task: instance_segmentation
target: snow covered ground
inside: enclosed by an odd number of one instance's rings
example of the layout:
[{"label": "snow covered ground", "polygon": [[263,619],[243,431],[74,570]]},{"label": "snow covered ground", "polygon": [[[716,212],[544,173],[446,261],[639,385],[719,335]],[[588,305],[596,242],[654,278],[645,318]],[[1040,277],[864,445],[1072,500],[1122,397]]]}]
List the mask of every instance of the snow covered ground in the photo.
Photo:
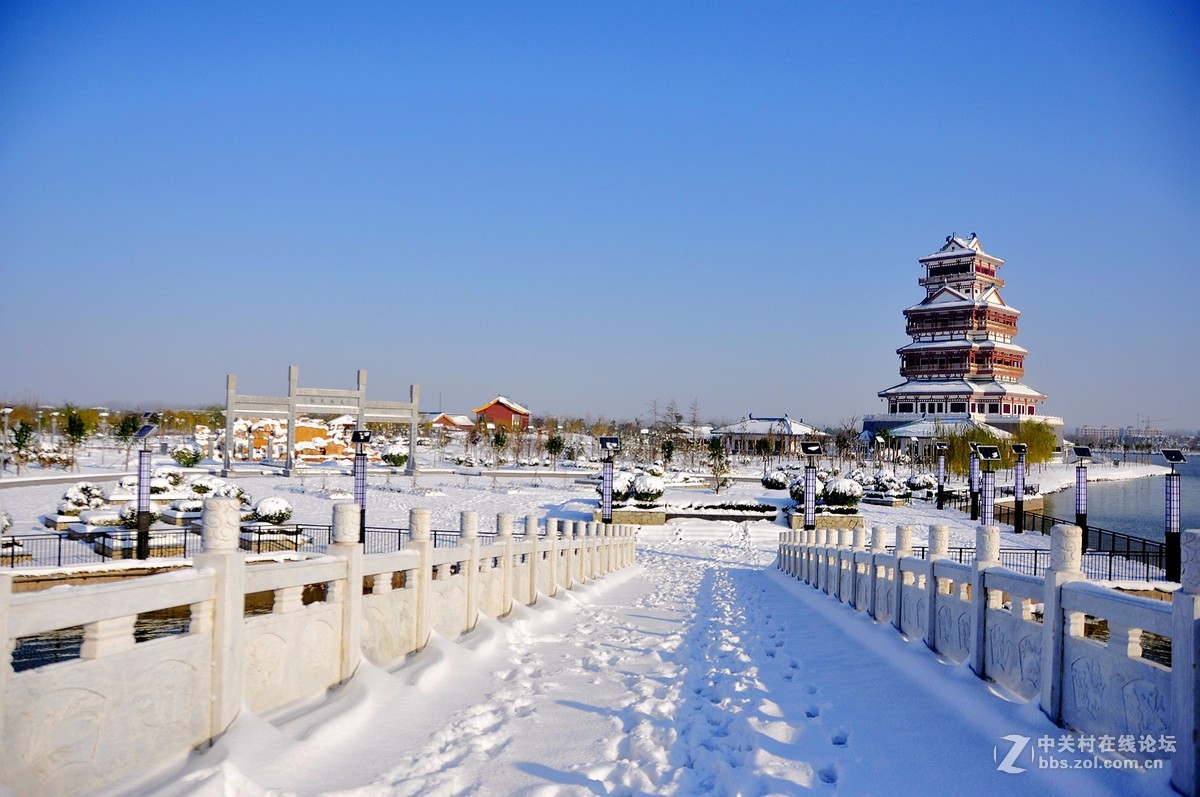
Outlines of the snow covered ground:
[{"label": "snow covered ground", "polygon": [[[944,663],[926,649],[775,570],[772,535],[727,523],[688,524],[679,542],[670,528],[641,541],[638,567],[482,626],[458,641],[439,639],[391,672],[365,666],[353,682],[319,702],[267,719],[244,715],[216,745],[141,793],[169,796],[320,794],[371,797],[386,795],[754,795],[831,794],[1144,795],[1169,793],[1165,772],[1138,773],[1097,769],[1000,772],[998,766],[1011,746],[1002,736],[1057,737],[1063,734],[1033,706],[996,693],[962,666]],[[1089,759],[1063,753],[1065,762]]]},{"label": "snow covered ground", "polygon": [[[780,524],[686,521],[641,532],[637,567],[493,621],[458,640],[438,638],[389,672],[364,664],[352,682],[316,701],[263,718],[246,712],[213,747],[137,786],[133,792],[167,797],[223,795],[625,795],[956,794],[1148,795],[1169,793],[1166,771],[1140,773],[1097,768],[1040,770],[1022,757],[1012,775],[997,768],[1013,745],[1005,736],[1058,740],[1064,734],[1031,705],[1016,700],[900,635],[777,571],[773,565]],[[462,509],[478,510],[485,530],[499,511],[583,519],[595,505],[593,488],[562,479],[427,474],[418,478],[373,476],[368,501],[372,524],[405,525],[410,507],[432,508],[435,528],[456,528]],[[249,474],[236,480],[256,498],[279,494],[291,501],[298,521],[328,523],[334,501],[351,487],[349,476],[327,474],[300,480]],[[920,503],[910,507],[866,507],[868,525],[916,524],[949,523],[953,544],[973,544],[974,527],[966,516]],[[68,484],[29,484],[0,491],[18,532],[41,531],[37,516],[50,510]],[[769,493],[755,482],[738,482],[727,496],[787,503],[784,493]],[[1005,533],[1002,545],[1045,546],[1046,537]],[[680,501],[712,498],[711,490],[680,490]],[[1092,757],[1062,753],[1063,766]]]}]

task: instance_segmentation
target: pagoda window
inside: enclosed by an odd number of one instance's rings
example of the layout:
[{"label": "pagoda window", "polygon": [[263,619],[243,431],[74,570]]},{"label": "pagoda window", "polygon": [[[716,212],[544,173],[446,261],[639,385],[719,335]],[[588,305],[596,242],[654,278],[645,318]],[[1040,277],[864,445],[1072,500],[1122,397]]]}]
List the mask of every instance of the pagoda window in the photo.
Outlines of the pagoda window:
[{"label": "pagoda window", "polygon": [[944,403],[942,402],[938,402],[936,406],[936,413],[940,413],[944,412]]},{"label": "pagoda window", "polygon": [[912,413],[914,406],[912,402],[900,402],[898,405],[898,413]]},{"label": "pagoda window", "polygon": [[965,413],[967,404],[964,402],[952,402],[949,404],[950,408],[950,413]]},{"label": "pagoda window", "polygon": [[897,414],[897,404],[893,402],[889,404],[889,414]]},{"label": "pagoda window", "polygon": [[1000,409],[999,403],[988,403],[988,413],[993,414],[998,414]]},{"label": "pagoda window", "polygon": [[1003,410],[1003,414],[1007,415],[1012,413],[1011,412],[1011,405],[1007,404],[1004,404]]},{"label": "pagoda window", "polygon": [[1029,405],[1027,414],[1032,415],[1036,414],[1035,413],[1035,405]]}]

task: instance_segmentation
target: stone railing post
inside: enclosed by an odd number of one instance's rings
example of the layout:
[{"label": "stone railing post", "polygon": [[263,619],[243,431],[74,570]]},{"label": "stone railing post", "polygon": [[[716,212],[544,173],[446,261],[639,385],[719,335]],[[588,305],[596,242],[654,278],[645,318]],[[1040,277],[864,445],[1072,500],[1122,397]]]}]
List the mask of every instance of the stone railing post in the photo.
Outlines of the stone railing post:
[{"label": "stone railing post", "polygon": [[332,541],[328,550],[329,554],[346,562],[346,580],[332,583],[334,602],[340,605],[342,627],[341,680],[344,681],[352,676],[361,662],[362,654],[361,640],[363,600],[363,545],[359,542],[361,513],[357,503],[343,502],[334,505],[332,515]]},{"label": "stone railing post", "polygon": [[429,643],[431,624],[431,607],[430,594],[433,579],[432,566],[431,512],[427,509],[415,508],[410,511],[410,541],[408,546],[419,554],[419,563],[416,590],[416,641],[418,649],[422,649]]},{"label": "stone railing post", "polygon": [[886,542],[887,528],[883,526],[873,526],[872,531],[870,549],[871,557],[869,565],[869,594],[867,610],[873,619],[877,619],[878,607],[878,585],[880,567],[876,562],[876,557],[886,554]]},{"label": "stone railing post", "polygon": [[903,572],[901,558],[912,556],[912,526],[896,526],[894,552],[895,560],[894,583],[894,600],[891,609],[891,621],[894,627],[899,630],[903,629],[903,617],[904,595],[906,590],[912,589],[912,573]]},{"label": "stone railing post", "polygon": [[478,617],[479,589],[481,563],[479,553],[478,524],[478,512],[471,510],[464,510],[460,516],[460,540],[468,549],[468,559],[461,564],[466,576],[466,614],[463,627],[468,632],[476,627]]},{"label": "stone railing post", "polygon": [[202,518],[202,551],[194,555],[194,568],[214,571],[215,583],[212,622],[212,697],[210,705],[210,739],[225,733],[243,705],[242,678],[245,644],[244,630],[245,594],[245,554],[239,550],[240,500],[233,498],[212,497],[205,500]]},{"label": "stone railing post", "polygon": [[928,525],[928,553],[929,573],[926,583],[926,593],[927,594],[924,643],[932,650],[936,650],[936,621],[938,606],[941,596],[940,584],[935,572],[936,562],[949,557],[949,527],[945,525]]},{"label": "stone railing post", "polygon": [[1040,708],[1056,725],[1061,719],[1063,691],[1063,678],[1062,659],[1066,639],[1073,631],[1071,618],[1064,617],[1061,607],[1061,587],[1065,584],[1086,578],[1081,570],[1082,530],[1076,526],[1059,524],[1052,528],[1050,568],[1044,577],[1042,654],[1040,680],[1041,685]]},{"label": "stone railing post", "polygon": [[986,569],[999,566],[999,538],[1000,530],[998,526],[979,526],[976,531],[975,553],[971,581],[972,638],[968,665],[977,676],[984,677],[986,666],[985,648],[986,642],[986,616],[991,601],[985,587]]},{"label": "stone railing post", "polygon": [[[523,544],[526,546],[527,584],[526,594],[521,597],[522,602],[526,605],[532,606],[536,601],[538,589],[537,585],[538,563],[540,558],[539,547],[539,538],[535,529],[527,529]],[[559,520],[547,517],[546,522],[546,540],[550,542],[557,538]],[[502,522],[505,515],[499,515],[498,523]]]},{"label": "stone railing post", "polygon": [[1172,762],[1171,785],[1183,794],[1194,797],[1200,794],[1200,723],[1198,719],[1197,699],[1200,694],[1200,530],[1185,530],[1180,536],[1181,587],[1172,596],[1172,638],[1171,705],[1172,731],[1176,741],[1176,750]]}]

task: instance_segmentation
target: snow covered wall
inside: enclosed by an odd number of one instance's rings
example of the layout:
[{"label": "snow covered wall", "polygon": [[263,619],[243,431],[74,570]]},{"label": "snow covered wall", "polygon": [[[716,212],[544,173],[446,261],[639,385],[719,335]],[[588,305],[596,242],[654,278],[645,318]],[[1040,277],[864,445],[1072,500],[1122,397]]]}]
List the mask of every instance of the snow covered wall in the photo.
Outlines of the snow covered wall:
[{"label": "snow covered wall", "polygon": [[[479,615],[502,616],[518,603],[532,605],[540,592],[551,595],[634,564],[634,527],[548,520],[545,536],[537,535],[538,517],[526,517],[527,536],[514,539],[512,516],[500,515],[493,543],[481,543],[476,512],[464,512],[458,547],[434,548],[428,509],[412,509],[410,544],[397,553],[364,556],[359,540],[357,504],[335,504],[329,555],[250,565],[238,549],[239,507],[237,499],[211,498],[205,501],[203,548],[190,569],[93,586],[75,586],[13,595],[11,574],[0,575],[0,625],[9,651],[17,639],[83,626],[83,644],[79,657],[18,672],[0,666],[0,694],[3,698],[0,790],[14,794],[65,795],[104,790],[166,764],[181,762],[192,748],[225,732],[243,707],[259,715],[316,696],[352,677],[362,659],[384,667],[425,646],[434,633],[451,638],[474,628]],[[191,615],[185,633],[137,642],[134,628],[140,614],[176,607]],[[247,596],[257,596],[270,610],[247,613]]]}]

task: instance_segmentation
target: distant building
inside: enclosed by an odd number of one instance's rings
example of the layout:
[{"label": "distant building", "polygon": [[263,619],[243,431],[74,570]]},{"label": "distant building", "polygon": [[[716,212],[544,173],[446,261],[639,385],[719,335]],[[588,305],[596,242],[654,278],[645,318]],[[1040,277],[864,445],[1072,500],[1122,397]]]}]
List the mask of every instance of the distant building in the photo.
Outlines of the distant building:
[{"label": "distant building", "polygon": [[774,456],[798,456],[800,452],[800,442],[824,435],[812,427],[789,418],[786,414],[782,417],[756,417],[751,414],[735,423],[712,430],[712,435],[721,438],[727,452],[731,455],[750,455],[759,453],[760,440],[767,446],[767,452]]},{"label": "distant building", "polygon": [[911,342],[897,350],[903,382],[877,393],[887,404],[887,414],[865,416],[864,431],[888,430],[923,419],[983,423],[1014,433],[1020,421],[1033,417],[1048,422],[1061,440],[1062,418],[1040,415],[1039,406],[1047,397],[1022,382],[1027,351],[1014,343],[1020,312],[1005,303],[999,292],[1005,283],[997,274],[1004,261],[985,252],[974,232],[966,239],[951,235],[939,250],[919,260],[926,273],[918,282],[927,291],[923,301],[903,311]]},{"label": "distant building", "polygon": [[476,424],[466,415],[453,415],[445,413],[438,413],[430,422],[430,426],[435,427],[440,426],[443,430],[448,432],[455,431],[467,431],[475,427]]},{"label": "distant building", "polygon": [[474,410],[477,425],[492,423],[499,427],[513,429],[518,428],[528,428],[530,424],[531,414],[529,410],[503,396],[498,396],[486,404]]}]

